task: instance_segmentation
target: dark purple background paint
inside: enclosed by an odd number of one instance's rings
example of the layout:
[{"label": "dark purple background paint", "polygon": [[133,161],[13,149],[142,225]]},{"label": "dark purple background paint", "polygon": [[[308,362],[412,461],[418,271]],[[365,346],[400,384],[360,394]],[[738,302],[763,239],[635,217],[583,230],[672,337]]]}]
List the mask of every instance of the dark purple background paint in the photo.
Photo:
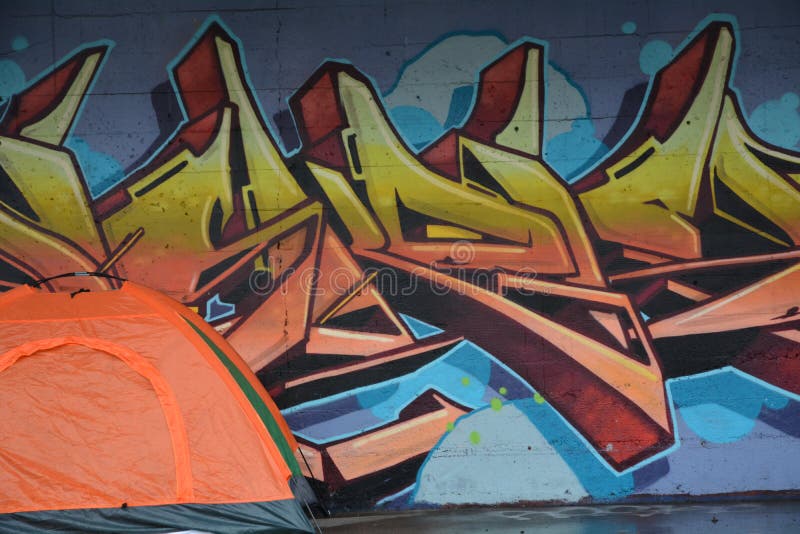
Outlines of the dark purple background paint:
[{"label": "dark purple background paint", "polygon": [[[13,0],[0,6],[0,59],[11,59],[21,66],[28,81],[84,43],[108,38],[116,43],[73,134],[84,139],[96,150],[110,154],[127,168],[146,157],[148,150],[179,118],[166,85],[168,63],[178,56],[208,16],[217,14],[244,44],[247,64],[260,101],[274,127],[274,115],[286,109],[286,99],[325,58],[345,58],[372,77],[384,92],[394,83],[402,66],[443,35],[465,31],[496,31],[510,42],[526,36],[549,42],[549,59],[561,67],[586,93],[599,140],[604,138],[617,119],[626,91],[649,80],[639,67],[639,52],[646,43],[657,38],[677,47],[703,19],[714,12],[731,14],[738,19],[740,56],[733,84],[740,90],[746,114],[763,102],[800,89],[800,8],[795,0],[753,1],[624,1],[562,0],[558,2],[445,0],[395,1],[363,0],[338,1],[314,0],[289,2],[185,0],[167,2],[154,0],[109,2],[101,0],[63,1]],[[30,47],[15,53],[10,43],[17,34],[28,38]],[[636,22],[637,32],[626,36],[620,28],[627,21]],[[167,110],[159,126],[153,102]]]}]

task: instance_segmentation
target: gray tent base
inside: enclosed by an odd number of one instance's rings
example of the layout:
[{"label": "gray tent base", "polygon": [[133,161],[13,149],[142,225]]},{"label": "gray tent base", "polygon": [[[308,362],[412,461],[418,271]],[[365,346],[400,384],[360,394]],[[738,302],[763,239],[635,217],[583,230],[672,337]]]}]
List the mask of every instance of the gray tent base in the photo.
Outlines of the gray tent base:
[{"label": "gray tent base", "polygon": [[41,511],[0,514],[0,533],[46,532],[103,533],[162,533],[186,530],[197,530],[222,534],[305,532],[313,533],[314,529],[304,514],[298,502],[293,499],[267,502],[220,504],[181,504],[152,506]]}]

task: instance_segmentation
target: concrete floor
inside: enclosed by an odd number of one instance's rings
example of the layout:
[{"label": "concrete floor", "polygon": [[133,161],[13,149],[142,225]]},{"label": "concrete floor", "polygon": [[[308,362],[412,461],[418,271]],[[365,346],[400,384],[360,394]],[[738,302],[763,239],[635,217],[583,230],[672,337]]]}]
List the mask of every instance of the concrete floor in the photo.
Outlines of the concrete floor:
[{"label": "concrete floor", "polygon": [[644,533],[662,534],[675,533],[686,534],[696,533],[709,534],[727,532],[738,534],[800,532],[800,502],[777,502],[647,505],[570,506],[541,508],[487,509],[465,509],[444,511],[385,513],[320,519],[316,520],[324,533],[490,533],[527,534],[536,533],[565,534]]}]

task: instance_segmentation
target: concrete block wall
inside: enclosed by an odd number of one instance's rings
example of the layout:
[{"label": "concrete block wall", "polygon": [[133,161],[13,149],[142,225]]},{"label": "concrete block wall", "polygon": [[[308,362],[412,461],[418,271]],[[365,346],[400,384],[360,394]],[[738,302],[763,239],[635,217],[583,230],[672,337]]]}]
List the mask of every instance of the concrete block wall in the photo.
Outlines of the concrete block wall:
[{"label": "concrete block wall", "polygon": [[0,290],[65,271],[103,270],[161,290],[196,310],[234,345],[275,398],[299,442],[303,465],[328,507],[338,511],[478,504],[624,502],[740,496],[777,497],[797,492],[800,470],[792,457],[800,436],[800,369],[798,362],[800,223],[800,63],[797,59],[799,12],[792,2],[428,2],[105,2],[8,2],[0,22]]}]

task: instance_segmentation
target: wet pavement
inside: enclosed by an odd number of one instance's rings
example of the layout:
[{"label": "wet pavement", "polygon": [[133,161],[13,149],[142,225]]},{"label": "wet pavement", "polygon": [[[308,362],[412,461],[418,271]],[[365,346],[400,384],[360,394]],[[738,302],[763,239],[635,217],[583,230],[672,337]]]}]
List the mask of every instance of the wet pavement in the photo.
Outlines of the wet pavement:
[{"label": "wet pavement", "polygon": [[800,532],[800,501],[774,501],[766,502],[650,505],[567,506],[560,507],[463,509],[442,511],[417,511],[367,514],[354,516],[317,519],[324,533],[494,533],[525,534],[538,533],[566,534],[645,533],[649,534],[688,533],[709,534],[727,532],[738,534]]}]

